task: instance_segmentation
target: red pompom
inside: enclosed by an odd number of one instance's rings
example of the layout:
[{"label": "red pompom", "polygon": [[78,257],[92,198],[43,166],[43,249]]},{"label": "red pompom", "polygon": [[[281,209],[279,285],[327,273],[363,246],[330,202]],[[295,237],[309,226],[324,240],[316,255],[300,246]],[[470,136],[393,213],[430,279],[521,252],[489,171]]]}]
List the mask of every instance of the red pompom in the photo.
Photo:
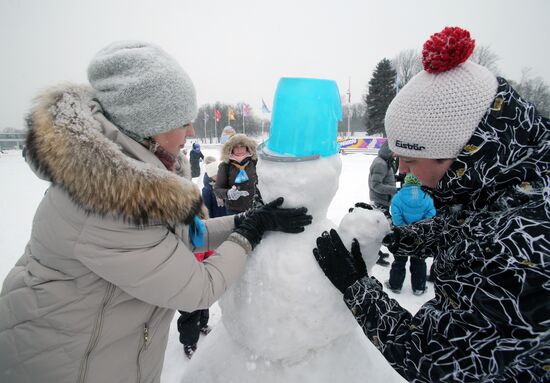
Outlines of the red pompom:
[{"label": "red pompom", "polygon": [[440,32],[433,35],[424,43],[422,54],[422,62],[425,71],[432,73],[439,73],[447,71],[455,67],[464,62],[469,58],[473,51],[475,46],[475,40],[471,39],[469,31],[463,29],[458,27],[446,27]]}]

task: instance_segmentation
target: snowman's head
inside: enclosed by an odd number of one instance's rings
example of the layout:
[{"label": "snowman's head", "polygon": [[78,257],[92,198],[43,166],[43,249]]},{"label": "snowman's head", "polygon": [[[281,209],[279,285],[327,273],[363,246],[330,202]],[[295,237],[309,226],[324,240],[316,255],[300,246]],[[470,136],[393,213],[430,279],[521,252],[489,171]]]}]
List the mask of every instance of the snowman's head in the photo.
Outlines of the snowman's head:
[{"label": "snowman's head", "polygon": [[326,218],[328,208],[338,188],[341,171],[341,160],[338,154],[326,157],[321,157],[315,160],[291,162],[283,162],[271,161],[260,157],[257,164],[258,182],[258,187],[265,203],[282,196],[284,200],[283,207],[306,207],[315,220]]}]

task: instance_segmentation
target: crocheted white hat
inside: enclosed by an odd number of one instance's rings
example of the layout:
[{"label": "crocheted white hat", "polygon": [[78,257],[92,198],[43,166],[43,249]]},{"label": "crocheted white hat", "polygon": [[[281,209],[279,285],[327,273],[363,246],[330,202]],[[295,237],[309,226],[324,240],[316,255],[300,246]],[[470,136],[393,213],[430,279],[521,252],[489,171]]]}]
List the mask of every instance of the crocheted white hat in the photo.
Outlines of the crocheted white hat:
[{"label": "crocheted white hat", "polygon": [[467,31],[457,27],[447,27],[442,32],[434,34],[423,46],[423,62],[424,70],[414,76],[396,96],[388,107],[385,118],[385,127],[391,151],[400,156],[437,159],[456,158],[470,138],[494,99],[498,84],[496,77],[486,68],[467,60],[474,48],[474,42]]},{"label": "crocheted white hat", "polygon": [[216,160],[213,162],[211,162],[205,165],[205,173],[211,178],[217,175],[220,162]]}]

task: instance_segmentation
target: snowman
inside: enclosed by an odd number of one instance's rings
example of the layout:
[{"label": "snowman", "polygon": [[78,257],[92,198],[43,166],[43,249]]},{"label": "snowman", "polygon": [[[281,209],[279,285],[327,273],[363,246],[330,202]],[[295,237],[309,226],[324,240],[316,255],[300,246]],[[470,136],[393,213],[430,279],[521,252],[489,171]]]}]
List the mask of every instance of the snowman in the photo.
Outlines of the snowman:
[{"label": "snowman", "polygon": [[[223,318],[203,343],[187,367],[182,382],[266,383],[295,382],[399,382],[403,381],[366,337],[347,308],[339,291],[333,287],[316,262],[312,252],[321,233],[337,226],[327,218],[327,210],[338,188],[341,165],[336,139],[337,123],[341,116],[341,105],[337,86],[334,81],[298,78],[282,78],[276,92],[269,140],[258,148],[259,159],[257,164],[258,186],[264,201],[270,201],[280,196],[284,197],[284,207],[307,207],[314,221],[299,235],[268,231],[249,257],[246,269],[241,279],[226,292],[219,302]],[[388,221],[380,211],[356,208],[344,217],[337,229],[348,250],[354,237],[358,240],[368,269],[374,265],[383,238],[390,230]]]}]

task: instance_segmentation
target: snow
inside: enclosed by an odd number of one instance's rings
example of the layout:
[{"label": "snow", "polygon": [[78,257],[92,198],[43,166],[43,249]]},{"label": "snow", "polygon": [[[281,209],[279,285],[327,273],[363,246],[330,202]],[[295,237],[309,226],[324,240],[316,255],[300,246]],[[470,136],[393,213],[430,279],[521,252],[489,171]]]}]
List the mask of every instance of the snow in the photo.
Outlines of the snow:
[{"label": "snow", "polygon": [[[210,325],[215,329],[206,337],[202,336],[198,346],[199,350],[191,362],[186,359],[179,343],[176,325],[177,314],[172,322],[161,381],[165,383],[180,382],[186,371],[191,372],[192,363],[199,363],[201,353],[211,358],[216,350],[236,350],[232,355],[225,354],[223,362],[229,365],[247,359],[246,366],[239,373],[260,379],[266,371],[278,371],[272,377],[273,381],[302,380],[306,381],[322,379],[332,381],[343,376],[338,367],[346,362],[343,355],[355,354],[369,369],[388,371],[382,378],[388,382],[395,378],[394,373],[357,327],[351,332],[344,332],[339,339],[323,340],[321,334],[315,339],[315,330],[323,329],[322,323],[306,332],[309,339],[303,338],[299,331],[295,333],[296,343],[303,345],[310,343],[318,347],[316,357],[303,357],[309,353],[304,345],[301,351],[284,349],[282,342],[272,349],[267,345],[256,344],[260,351],[276,353],[295,352],[294,358],[272,362],[257,353],[255,358],[245,354],[241,346],[235,348],[234,341],[220,322],[222,315],[219,305],[215,303],[210,310]],[[33,174],[18,151],[8,151],[0,155],[0,178],[2,182],[0,192],[0,209],[2,216],[0,223],[0,280],[3,281],[8,272],[22,254],[30,233],[34,213],[48,185]],[[335,227],[347,214],[349,208],[359,201],[368,202],[368,171],[374,156],[357,153],[342,156],[340,181],[337,189],[327,181],[340,167],[339,163],[329,164],[323,169],[309,169],[318,182],[314,187],[325,196],[317,201],[324,201],[335,193],[328,210],[323,214],[323,202],[307,206],[317,216],[327,218],[317,220],[302,234],[304,247],[281,241],[279,232],[266,237],[257,248],[279,247],[282,255],[291,251],[312,252],[309,243],[326,228]],[[327,279],[317,278],[323,273],[309,256],[298,260],[281,256],[280,266],[291,274],[293,266],[308,269],[303,297],[281,295],[278,302],[274,300],[264,303],[275,305],[295,305],[299,299],[318,299],[319,307],[340,304],[343,311],[322,314],[320,322],[333,321],[332,315],[342,322],[341,327],[354,326],[353,320],[336,289],[332,287]],[[433,286],[429,285],[428,293],[418,297],[413,295],[408,274],[401,294],[387,293],[414,314],[426,300],[433,298]],[[373,265],[370,272],[382,282],[389,278],[389,268]],[[272,326],[298,324],[302,314],[298,312],[293,318],[281,316]],[[203,144],[201,148],[204,155],[219,158],[220,145]],[[288,196],[285,205],[292,206],[303,201],[307,194],[297,191]],[[281,180],[281,187],[288,187],[301,178],[292,172],[288,179]],[[275,328],[262,330],[255,329],[258,339],[266,338]],[[348,371],[344,377],[351,381],[364,372]],[[202,175],[194,180],[202,188]],[[326,371],[333,370],[333,375],[322,375],[320,371]],[[248,313],[252,322],[259,313]],[[268,191],[263,199],[268,200],[272,197]],[[365,348],[370,348],[375,352],[365,352]],[[280,364],[279,368],[274,368],[273,363]],[[300,362],[304,368],[295,368]],[[264,283],[273,283],[267,278]],[[236,375],[235,382],[242,378]],[[341,234],[345,237],[354,234]],[[214,343],[215,338],[221,342]],[[263,280],[258,277],[256,282]],[[226,321],[231,322],[229,316]]]}]

